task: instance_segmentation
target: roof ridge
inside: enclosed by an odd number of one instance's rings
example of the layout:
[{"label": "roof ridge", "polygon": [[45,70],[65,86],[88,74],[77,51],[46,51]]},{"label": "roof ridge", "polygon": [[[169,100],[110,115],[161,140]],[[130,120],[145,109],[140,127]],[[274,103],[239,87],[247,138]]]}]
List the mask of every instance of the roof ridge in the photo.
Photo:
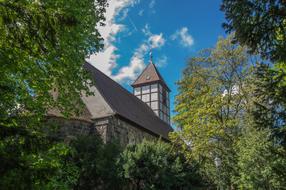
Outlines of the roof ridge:
[{"label": "roof ridge", "polygon": [[168,133],[173,130],[171,126],[160,119],[147,104],[142,101],[122,86],[99,70],[89,63],[87,61],[84,68],[91,73],[91,77],[95,80],[95,86],[98,90],[101,95],[113,111],[113,113],[117,114],[137,124],[144,129],[163,137],[163,138],[168,139]]},{"label": "roof ridge", "polygon": [[[156,115],[150,107],[139,99],[133,94],[126,89],[121,85],[111,78],[109,77],[101,71],[92,65],[91,63],[87,62],[85,63],[87,63],[96,70],[102,74],[105,78],[114,82],[114,84],[115,84],[129,95],[135,98],[137,98],[135,99],[139,101],[138,102],[146,107],[152,111],[152,115],[153,114],[157,117]],[[98,90],[99,91],[101,95],[107,103],[115,113],[115,114],[119,114],[117,110],[109,103],[103,94],[101,89],[99,87]]]},{"label": "roof ridge", "polygon": [[154,63],[152,62],[150,62],[143,70],[139,76],[137,78],[131,85],[132,86],[135,82],[136,84],[136,82],[143,74],[148,67],[150,65]]}]

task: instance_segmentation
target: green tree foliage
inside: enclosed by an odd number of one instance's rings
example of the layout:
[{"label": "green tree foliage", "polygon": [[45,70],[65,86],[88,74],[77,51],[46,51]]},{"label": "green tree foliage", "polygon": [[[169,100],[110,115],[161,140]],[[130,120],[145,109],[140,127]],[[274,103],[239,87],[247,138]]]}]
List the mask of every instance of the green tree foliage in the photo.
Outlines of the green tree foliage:
[{"label": "green tree foliage", "polygon": [[117,174],[116,162],[118,157],[120,153],[121,148],[117,144],[113,143],[104,144],[99,136],[82,136],[74,140],[71,144],[75,151],[74,155],[72,157],[72,162],[76,164],[79,169],[79,177],[74,188],[76,190],[88,190],[96,188],[105,189],[107,190],[112,189],[120,189],[121,185],[121,180]]},{"label": "green tree foliage", "polygon": [[[91,0],[75,1],[77,0],[65,1],[60,0],[36,1],[25,0],[21,1],[11,0],[0,0],[0,63],[1,67],[0,74],[0,110],[1,116],[0,125],[11,125],[11,115],[16,115],[22,110],[29,111],[30,114],[41,114],[50,106],[57,106],[63,111],[69,111],[73,108],[69,104],[75,102],[76,98],[81,90],[87,90],[86,85],[87,77],[84,73],[82,67],[85,57],[94,52],[99,50],[102,46],[102,39],[98,31],[95,26],[103,22],[103,17],[105,2],[104,0],[98,0],[95,2]],[[56,87],[59,95],[56,102],[50,95],[49,91]]]},{"label": "green tree foliage", "polygon": [[[96,27],[104,21],[103,14],[105,10],[106,0],[85,0],[79,1],[73,0],[69,1],[57,0],[0,0],[0,129],[0,166],[1,170],[0,178],[1,188],[12,189],[33,189],[38,188],[58,189],[69,188],[77,178],[77,167],[64,160],[72,151],[69,147],[51,136],[41,129],[49,127],[41,122],[42,118],[50,107],[58,108],[65,115],[70,115],[79,111],[75,109],[75,102],[80,108],[79,95],[81,91],[87,91],[88,77],[82,68],[86,56],[99,50],[102,46],[102,39]],[[57,98],[51,96],[51,92],[54,88],[58,94]]]},{"label": "green tree foliage", "polygon": [[53,139],[48,136],[36,133],[32,133],[28,130],[24,130],[16,136],[7,138],[1,138],[0,151],[0,159],[1,165],[0,174],[1,172],[0,181],[1,189],[50,189],[69,189],[76,183],[78,176],[78,169],[73,162],[69,161],[69,157],[73,154],[73,150],[65,144],[58,140]]},{"label": "green tree foliage", "polygon": [[260,64],[255,71],[255,75],[253,80],[255,88],[254,89],[255,102],[255,107],[253,111],[253,115],[255,119],[255,126],[260,129],[263,128],[270,129],[272,134],[272,139],[277,143],[281,145],[286,149],[286,95],[285,97],[286,89],[286,70],[283,64],[277,64],[272,67],[264,64]]},{"label": "green tree foliage", "polygon": [[240,138],[236,146],[236,150],[238,154],[238,159],[237,168],[239,172],[239,176],[235,182],[240,189],[285,189],[286,185],[286,178],[285,173],[286,167],[285,151],[279,145],[274,143],[271,139],[271,131],[268,129],[257,129],[253,127],[248,127],[243,130],[243,134]]},{"label": "green tree foliage", "polygon": [[172,135],[173,140],[181,145],[190,159],[194,159],[200,163],[201,169],[210,182],[214,183],[218,186],[230,189],[233,185],[233,177],[237,175],[237,169],[236,167],[237,157],[235,149],[235,145],[241,133],[241,129],[244,125],[244,119],[247,115],[249,108],[248,104],[249,100],[249,93],[246,81],[252,69],[252,62],[246,48],[240,46],[232,43],[233,37],[232,35],[224,39],[219,39],[215,48],[203,51],[199,56],[191,58],[184,72],[183,79],[178,82],[179,88],[179,94],[176,98],[176,108],[177,114],[174,118],[179,130]]},{"label": "green tree foliage", "polygon": [[117,165],[118,165],[119,175],[125,183],[125,187],[129,187],[126,189],[166,189],[164,190],[173,189],[196,189],[195,185],[197,186],[202,184],[202,180],[199,175],[195,163],[189,164],[185,158],[180,152],[175,150],[170,144],[164,143],[160,141],[154,142],[143,141],[142,143],[135,145],[129,145],[120,156]]},{"label": "green tree foliage", "polygon": [[223,23],[228,32],[235,31],[236,39],[242,44],[249,46],[253,52],[257,52],[266,57],[275,60],[286,60],[286,29],[285,31],[286,23],[286,2],[283,0],[246,0],[242,1],[238,0],[223,0],[221,8],[225,13],[227,23]]},{"label": "green tree foliage", "polygon": [[178,130],[171,136],[174,142],[180,146],[190,160],[194,159],[199,165],[199,169],[210,184],[214,184],[217,188],[228,189],[285,189],[285,164],[286,160],[285,141],[285,69],[283,64],[277,64],[272,67],[265,64],[252,63],[257,59],[247,53],[247,49],[233,43],[233,35],[224,39],[220,39],[215,48],[203,51],[199,56],[191,58],[184,72],[183,78],[179,83],[179,94],[176,98],[176,107],[177,115],[173,118],[177,124]]}]

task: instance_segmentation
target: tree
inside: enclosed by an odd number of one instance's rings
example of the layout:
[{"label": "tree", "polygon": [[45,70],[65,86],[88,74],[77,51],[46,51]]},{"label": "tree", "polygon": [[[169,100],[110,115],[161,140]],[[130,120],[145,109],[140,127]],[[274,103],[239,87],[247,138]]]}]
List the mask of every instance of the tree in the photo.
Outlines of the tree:
[{"label": "tree", "polygon": [[255,106],[252,112],[254,119],[255,119],[254,126],[259,129],[269,129],[271,133],[272,140],[277,144],[282,145],[286,151],[286,99],[285,95],[286,91],[286,70],[283,64],[276,64],[273,68],[265,64],[260,64],[256,67],[253,79],[254,83],[254,104]]},{"label": "tree", "polygon": [[179,94],[176,98],[176,107],[175,109],[177,113],[174,119],[179,130],[175,132],[172,136],[173,141],[179,144],[185,151],[189,159],[195,159],[200,165],[200,169],[205,175],[211,183],[223,188],[233,188],[234,183],[233,178],[238,175],[236,166],[237,160],[237,154],[235,150],[235,145],[241,133],[241,128],[243,128],[246,116],[249,110],[250,92],[249,93],[247,82],[249,75],[252,71],[252,64],[251,57],[247,52],[247,48],[232,43],[233,39],[233,34],[224,39],[220,38],[217,43],[215,48],[202,51],[197,57],[191,58],[184,72],[183,77],[178,83],[179,87]]},{"label": "tree", "polygon": [[127,189],[192,189],[200,185],[203,183],[201,178],[197,171],[195,163],[188,163],[184,156],[178,151],[174,150],[171,144],[164,143],[160,141],[156,142],[144,141],[142,143],[134,145],[129,145],[123,152],[120,156],[117,164],[118,170],[118,174],[125,182],[125,187],[130,187]]},{"label": "tree", "polygon": [[75,151],[71,159],[74,164],[79,168],[79,177],[73,189],[86,190],[97,188],[109,190],[110,189],[121,189],[121,180],[117,174],[116,162],[122,149],[115,142],[111,143],[104,144],[99,136],[81,136],[71,142],[71,147],[73,147]]},{"label": "tree", "polygon": [[[25,110],[25,114],[41,115],[45,112],[47,108],[56,106],[67,114],[74,107],[74,103],[79,97],[80,90],[87,90],[87,77],[82,68],[85,57],[94,52],[98,51],[102,46],[102,39],[96,27],[98,23],[102,23],[105,4],[105,0],[98,0],[95,2],[91,0],[78,1],[74,0],[68,2],[59,0],[37,1],[27,1],[5,0],[0,2],[0,63],[1,67],[0,76],[0,108],[1,118],[0,122],[2,126],[11,124],[11,115],[18,116],[21,111]],[[56,88],[59,95],[56,100],[50,95],[49,91]],[[15,116],[13,122],[16,122]]]},{"label": "tree", "polygon": [[[282,189],[285,185],[285,177],[286,137],[286,101],[285,97],[286,89],[286,47],[286,3],[282,0],[273,0],[259,1],[255,0],[239,1],[223,0],[222,9],[225,13],[228,23],[224,24],[225,28],[229,31],[235,31],[236,39],[241,43],[249,46],[253,52],[259,52],[264,58],[269,58],[275,63],[270,65],[264,64],[258,64],[252,77],[253,85],[253,106],[251,110],[252,126],[248,131],[250,134],[244,134],[240,142],[239,155],[240,182],[242,188],[267,189]],[[250,166],[253,166],[251,171],[246,168]]]},{"label": "tree", "polygon": [[245,1],[237,0],[224,0],[221,6],[221,10],[224,11],[227,22],[223,25],[229,33],[235,31],[235,36],[237,41],[244,45],[246,45],[251,48],[252,52],[257,52],[266,58],[270,58],[275,61],[286,61],[286,2],[283,0],[243,0]]},{"label": "tree", "polygon": [[[47,188],[54,189],[58,185],[68,188],[76,181],[77,171],[73,164],[69,165],[65,160],[72,151],[69,147],[46,133],[43,129],[50,128],[41,121],[51,107],[59,109],[65,116],[80,112],[79,108],[81,104],[79,96],[82,91],[88,91],[88,76],[82,68],[86,56],[100,50],[102,46],[102,39],[96,27],[104,21],[104,16],[106,0],[84,0],[80,1],[72,0],[68,1],[58,0],[0,0],[0,7],[0,132],[0,145],[1,173],[0,180],[1,186],[10,189],[32,189],[38,187],[44,188],[44,184],[50,184]],[[56,98],[50,95],[54,89],[59,94]]]},{"label": "tree", "polygon": [[236,146],[236,150],[238,153],[238,159],[237,168],[239,172],[236,182],[235,182],[240,189],[285,189],[286,184],[285,171],[286,160],[285,157],[285,151],[271,140],[271,131],[268,129],[258,129],[252,126],[244,127],[243,134],[240,138]]}]

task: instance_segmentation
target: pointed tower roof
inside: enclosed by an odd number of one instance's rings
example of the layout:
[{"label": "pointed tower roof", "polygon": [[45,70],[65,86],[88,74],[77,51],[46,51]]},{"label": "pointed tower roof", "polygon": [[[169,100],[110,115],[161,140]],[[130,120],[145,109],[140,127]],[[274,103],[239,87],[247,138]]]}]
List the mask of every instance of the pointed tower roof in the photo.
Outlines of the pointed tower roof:
[{"label": "pointed tower roof", "polygon": [[133,87],[137,87],[142,85],[144,84],[148,84],[158,82],[160,83],[167,88],[168,91],[170,91],[170,90],[154,64],[153,65],[152,59],[152,55],[150,58],[150,62],[147,66],[135,81],[131,86]]}]

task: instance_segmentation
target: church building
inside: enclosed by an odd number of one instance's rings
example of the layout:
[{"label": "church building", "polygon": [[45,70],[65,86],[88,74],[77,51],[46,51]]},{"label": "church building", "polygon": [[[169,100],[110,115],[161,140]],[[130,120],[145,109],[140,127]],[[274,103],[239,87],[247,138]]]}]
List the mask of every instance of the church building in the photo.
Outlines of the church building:
[{"label": "church building", "polygon": [[85,106],[85,111],[83,115],[77,118],[66,120],[60,117],[56,111],[50,111],[48,115],[50,121],[56,121],[62,128],[62,133],[66,136],[77,134],[99,134],[102,138],[104,142],[109,142],[113,140],[118,140],[122,145],[126,145],[130,143],[136,143],[141,142],[144,138],[150,140],[160,138],[167,141],[169,132],[174,131],[170,125],[170,105],[169,96],[170,90],[150,58],[150,62],[132,85],[133,89],[133,94],[128,91],[119,84],[107,76],[89,63],[85,63],[84,68],[88,71],[95,82],[95,85],[89,88],[95,94],[91,96],[82,95],[81,98]]}]

